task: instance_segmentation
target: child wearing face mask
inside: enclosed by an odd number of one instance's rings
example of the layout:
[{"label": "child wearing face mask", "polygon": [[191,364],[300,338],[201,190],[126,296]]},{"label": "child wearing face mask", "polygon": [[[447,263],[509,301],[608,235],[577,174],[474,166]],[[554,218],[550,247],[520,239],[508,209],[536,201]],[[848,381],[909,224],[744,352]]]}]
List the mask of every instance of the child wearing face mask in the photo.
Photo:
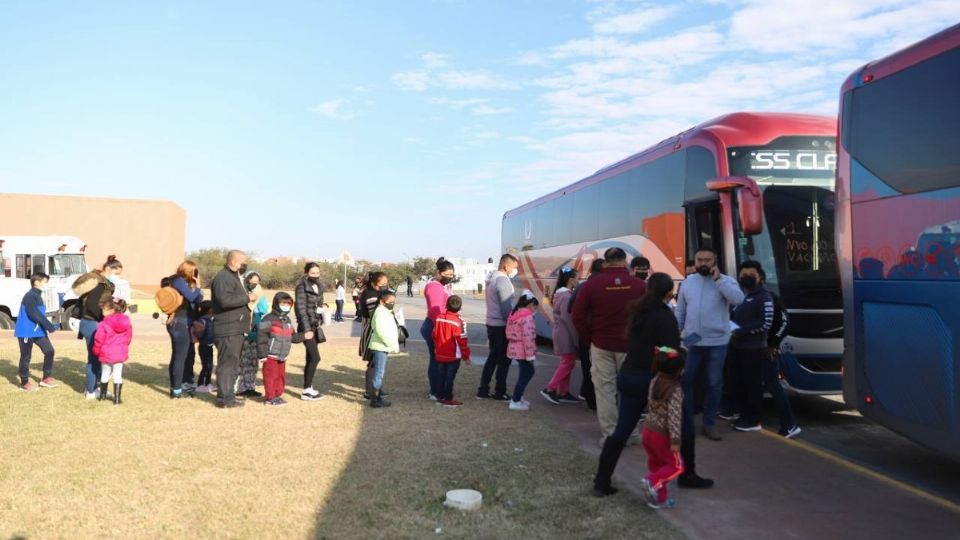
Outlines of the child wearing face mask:
[{"label": "child wearing face mask", "polygon": [[373,311],[371,319],[371,334],[368,348],[371,355],[371,364],[373,371],[370,383],[370,406],[374,408],[390,407],[391,403],[383,398],[382,385],[385,373],[388,354],[393,353],[399,353],[399,347],[400,331],[398,322],[393,310],[395,306],[395,294],[393,290],[386,289],[381,292],[379,306]]},{"label": "child wearing face mask", "polygon": [[763,364],[768,361],[767,344],[767,334],[772,326],[774,315],[774,303],[772,297],[761,282],[762,266],[756,261],[746,261],[740,264],[738,272],[738,281],[745,295],[745,300],[735,308],[732,315],[732,323],[737,326],[733,331],[728,358],[732,361],[731,377],[734,388],[732,394],[739,405],[740,417],[734,425],[735,430],[748,432],[761,430],[760,420],[763,390]]},{"label": "child wearing face mask", "polygon": [[263,364],[264,396],[264,404],[270,406],[281,406],[287,403],[282,397],[285,387],[285,363],[293,343],[301,343],[314,337],[314,331],[295,332],[289,315],[294,305],[294,300],[288,293],[278,292],[274,298],[272,311],[263,317],[257,327],[257,340],[256,344],[259,361]]}]

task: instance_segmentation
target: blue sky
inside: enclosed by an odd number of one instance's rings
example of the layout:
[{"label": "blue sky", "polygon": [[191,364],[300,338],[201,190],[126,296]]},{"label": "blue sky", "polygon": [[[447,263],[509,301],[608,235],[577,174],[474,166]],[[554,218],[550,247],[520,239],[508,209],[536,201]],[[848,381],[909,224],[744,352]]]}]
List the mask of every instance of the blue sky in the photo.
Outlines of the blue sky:
[{"label": "blue sky", "polygon": [[484,0],[338,1],[309,2],[1,2],[0,13],[0,191],[11,192],[172,199],[188,211],[187,248],[222,246],[246,248],[261,254],[333,257],[346,248],[358,257],[391,261],[417,255],[487,257],[499,253],[501,213],[706,119],[735,110],[773,110],[836,114],[837,88],[855,67],[960,21],[960,2],[937,0],[718,0],[674,2],[559,0]]}]

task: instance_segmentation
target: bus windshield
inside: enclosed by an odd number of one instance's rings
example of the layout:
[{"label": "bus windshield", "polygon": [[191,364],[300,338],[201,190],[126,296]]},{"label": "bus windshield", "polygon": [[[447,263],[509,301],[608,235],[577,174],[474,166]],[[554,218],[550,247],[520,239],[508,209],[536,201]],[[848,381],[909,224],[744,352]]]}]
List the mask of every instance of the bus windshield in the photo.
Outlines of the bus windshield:
[{"label": "bus windshield", "polygon": [[769,289],[782,297],[784,302],[793,309],[842,309],[834,235],[835,198],[833,193],[835,165],[836,161],[832,138],[815,138],[785,137],[764,148],[734,149],[730,151],[730,169],[732,175],[750,177],[757,182],[763,192],[764,228],[761,234],[749,236],[743,234],[737,221],[737,261],[756,260],[762,264],[767,276],[766,282]]},{"label": "bus windshield", "polygon": [[80,254],[58,254],[49,257],[50,261],[50,275],[69,277],[73,275],[82,274],[86,272],[86,268],[84,255]]}]

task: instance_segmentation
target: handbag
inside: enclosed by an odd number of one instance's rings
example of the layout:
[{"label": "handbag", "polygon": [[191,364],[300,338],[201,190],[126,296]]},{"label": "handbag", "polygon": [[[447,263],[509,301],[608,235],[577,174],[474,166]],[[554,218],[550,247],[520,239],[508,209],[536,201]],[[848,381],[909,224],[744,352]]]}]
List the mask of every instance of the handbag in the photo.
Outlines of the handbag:
[{"label": "handbag", "polygon": [[313,329],[314,334],[315,334],[314,338],[318,344],[323,343],[327,341],[323,330],[321,326],[318,326]]}]

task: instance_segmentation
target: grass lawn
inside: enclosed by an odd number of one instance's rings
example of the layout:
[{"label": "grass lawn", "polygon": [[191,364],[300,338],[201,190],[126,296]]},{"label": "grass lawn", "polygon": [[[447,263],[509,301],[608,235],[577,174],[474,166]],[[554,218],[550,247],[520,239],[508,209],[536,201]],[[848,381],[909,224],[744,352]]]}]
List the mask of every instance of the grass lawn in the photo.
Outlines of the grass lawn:
[{"label": "grass lawn", "polygon": [[[124,405],[84,400],[80,393],[85,355],[81,341],[57,334],[55,375],[64,385],[27,394],[15,389],[17,346],[9,331],[0,334],[0,419],[0,538],[145,538],[168,537],[247,538],[675,538],[680,534],[628,492],[600,501],[587,494],[595,463],[577,448],[573,438],[536,413],[509,413],[504,404],[471,400],[460,410],[440,409],[424,398],[425,358],[419,355],[391,359],[385,385],[393,391],[391,409],[373,410],[360,397],[363,366],[355,356],[355,341],[338,338],[323,346],[319,389],[328,396],[317,403],[297,400],[304,359],[299,345],[288,363],[288,406],[274,409],[250,401],[242,410],[215,409],[212,396],[176,401],[167,398],[167,362],[169,346],[160,333],[135,340],[131,361],[125,369]],[[484,509],[469,515],[442,507],[445,490],[463,487],[477,489],[484,494]],[[458,383],[461,399],[476,382],[478,368],[463,367]],[[38,350],[31,375],[39,375]],[[136,326],[155,324],[141,319]]]}]

